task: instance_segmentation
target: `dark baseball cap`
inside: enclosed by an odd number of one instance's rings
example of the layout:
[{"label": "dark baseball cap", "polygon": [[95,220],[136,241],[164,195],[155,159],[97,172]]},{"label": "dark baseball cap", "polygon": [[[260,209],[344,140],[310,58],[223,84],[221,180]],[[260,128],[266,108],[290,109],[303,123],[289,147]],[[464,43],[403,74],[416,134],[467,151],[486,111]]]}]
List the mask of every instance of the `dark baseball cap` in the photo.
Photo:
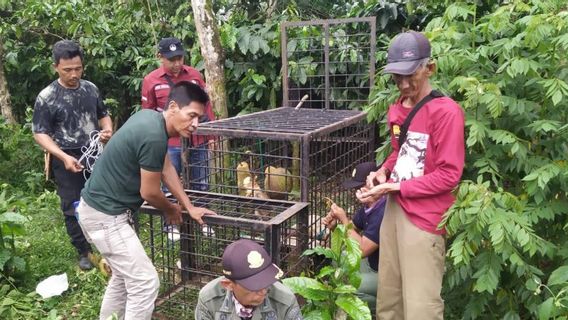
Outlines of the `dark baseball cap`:
[{"label": "dark baseball cap", "polygon": [[389,47],[387,57],[387,64],[384,69],[384,73],[407,75],[413,74],[418,68],[421,61],[431,56],[431,48],[429,40],[421,33],[413,31],[409,31],[396,36]]},{"label": "dark baseball cap", "polygon": [[224,251],[222,259],[223,273],[226,278],[237,283],[250,291],[258,291],[267,288],[282,277],[283,273],[279,267],[272,263],[272,260],[264,248],[254,241],[246,239],[240,239],[228,245]]},{"label": "dark baseball cap", "polygon": [[353,171],[351,179],[344,180],[342,184],[345,189],[359,188],[365,185],[367,176],[372,172],[376,171],[379,169],[375,162],[365,162],[357,165]]},{"label": "dark baseball cap", "polygon": [[174,37],[165,38],[161,39],[158,45],[158,52],[163,56],[168,59],[177,56],[181,56],[185,54],[183,46],[180,40]]}]

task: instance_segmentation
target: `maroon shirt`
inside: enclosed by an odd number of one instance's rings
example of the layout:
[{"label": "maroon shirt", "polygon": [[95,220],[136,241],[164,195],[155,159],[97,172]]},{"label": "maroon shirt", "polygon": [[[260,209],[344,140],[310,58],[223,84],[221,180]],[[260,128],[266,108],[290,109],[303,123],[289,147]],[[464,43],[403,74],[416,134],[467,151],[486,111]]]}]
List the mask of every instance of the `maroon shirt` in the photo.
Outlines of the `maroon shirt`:
[{"label": "maroon shirt", "polygon": [[391,182],[400,182],[400,192],[395,195],[397,201],[406,213],[410,221],[422,230],[441,235],[446,230],[437,230],[437,225],[441,222],[442,216],[455,201],[452,191],[459,183],[463,170],[465,158],[464,124],[464,112],[456,102],[448,97],[440,97],[433,100],[424,105],[416,114],[409,127],[406,140],[400,147],[398,143],[398,137],[402,124],[412,109],[403,107],[400,99],[389,108],[388,115],[388,123],[391,134],[391,144],[394,149],[382,166],[391,171]]},{"label": "maroon shirt", "polygon": [[[162,112],[167,102],[169,94],[171,89],[165,76],[167,73],[174,84],[183,81],[187,81],[195,83],[205,89],[206,85],[199,71],[189,66],[183,65],[181,70],[177,77],[170,73],[162,66],[152,71],[143,79],[141,104],[143,109],[151,109]],[[205,143],[210,138],[206,136],[200,136],[194,135],[192,138],[192,145],[196,146]],[[215,116],[210,102],[208,102],[205,108],[205,113],[208,117],[209,121],[215,120]],[[180,137],[173,137],[168,140],[168,146],[178,147],[181,146]]]}]

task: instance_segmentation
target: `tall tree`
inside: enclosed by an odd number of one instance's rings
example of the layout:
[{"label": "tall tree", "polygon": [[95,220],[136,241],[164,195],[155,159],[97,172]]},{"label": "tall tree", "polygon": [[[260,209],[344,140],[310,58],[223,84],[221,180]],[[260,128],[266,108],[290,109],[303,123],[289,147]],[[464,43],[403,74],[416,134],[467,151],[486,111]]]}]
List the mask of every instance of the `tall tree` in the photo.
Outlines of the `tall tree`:
[{"label": "tall tree", "polygon": [[[9,123],[15,123],[16,121],[14,115],[13,117],[11,102],[10,94],[8,88],[7,80],[4,73],[3,59],[0,59],[0,104],[1,114],[4,119]],[[3,45],[2,38],[0,38],[0,57],[4,57],[3,50]]]},{"label": "tall tree", "polygon": [[212,5],[210,0],[191,0],[192,7],[202,55],[205,63],[205,75],[208,88],[208,92],[215,111],[219,118],[228,118],[227,99],[224,74],[224,54],[215,17],[212,11]]}]

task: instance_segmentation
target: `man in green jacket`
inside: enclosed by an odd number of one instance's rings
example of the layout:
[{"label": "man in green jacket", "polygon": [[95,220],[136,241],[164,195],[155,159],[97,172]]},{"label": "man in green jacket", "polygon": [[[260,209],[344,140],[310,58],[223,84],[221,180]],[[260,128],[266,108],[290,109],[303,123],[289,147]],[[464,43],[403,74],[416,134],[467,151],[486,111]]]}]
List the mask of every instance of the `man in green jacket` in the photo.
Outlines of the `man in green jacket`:
[{"label": "man in green jacket", "polygon": [[263,247],[253,241],[246,239],[241,239],[227,246],[223,254],[222,260],[224,276],[211,281],[200,291],[195,314],[195,320],[298,320],[303,319],[297,300],[292,291],[278,281],[283,274],[279,267],[272,263],[270,257]]}]

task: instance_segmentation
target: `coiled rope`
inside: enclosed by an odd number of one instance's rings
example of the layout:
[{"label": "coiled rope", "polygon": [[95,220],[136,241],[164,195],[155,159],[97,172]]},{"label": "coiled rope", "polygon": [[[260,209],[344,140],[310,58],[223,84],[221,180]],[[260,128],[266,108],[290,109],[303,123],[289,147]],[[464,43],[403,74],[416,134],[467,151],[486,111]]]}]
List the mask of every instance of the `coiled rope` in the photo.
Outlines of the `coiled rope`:
[{"label": "coiled rope", "polygon": [[82,156],[80,157],[79,161],[84,167],[83,174],[86,180],[87,178],[87,173],[91,174],[96,161],[102,153],[104,146],[100,139],[101,132],[94,130],[89,135],[89,145],[81,147]]}]

